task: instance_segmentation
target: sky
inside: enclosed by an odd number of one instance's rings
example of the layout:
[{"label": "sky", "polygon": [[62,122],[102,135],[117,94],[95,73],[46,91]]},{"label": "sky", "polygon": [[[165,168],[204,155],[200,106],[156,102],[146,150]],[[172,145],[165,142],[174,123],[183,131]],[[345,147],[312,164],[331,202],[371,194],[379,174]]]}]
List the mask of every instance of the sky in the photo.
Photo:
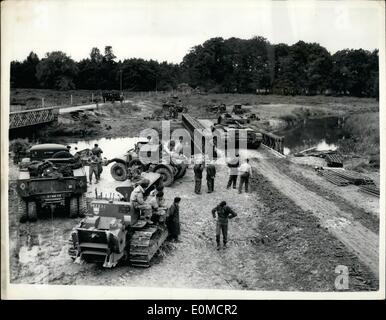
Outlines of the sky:
[{"label": "sky", "polygon": [[116,0],[105,1],[81,0],[74,1],[52,0],[48,1],[32,0],[27,1],[9,0],[2,3],[2,31],[6,32],[2,39],[11,60],[23,60],[32,50],[42,58],[47,52],[61,50],[78,61],[89,56],[92,47],[97,47],[103,52],[105,46],[110,45],[118,59],[139,58],[180,63],[185,55],[193,47],[213,37],[231,38],[236,37],[247,39],[256,36],[263,36],[273,43],[286,43],[290,45],[300,40],[319,43],[332,53],[347,48],[373,50],[382,46],[380,42],[384,10],[383,1],[310,1],[294,0],[290,1],[226,0],[219,1],[161,0],[126,1]]}]

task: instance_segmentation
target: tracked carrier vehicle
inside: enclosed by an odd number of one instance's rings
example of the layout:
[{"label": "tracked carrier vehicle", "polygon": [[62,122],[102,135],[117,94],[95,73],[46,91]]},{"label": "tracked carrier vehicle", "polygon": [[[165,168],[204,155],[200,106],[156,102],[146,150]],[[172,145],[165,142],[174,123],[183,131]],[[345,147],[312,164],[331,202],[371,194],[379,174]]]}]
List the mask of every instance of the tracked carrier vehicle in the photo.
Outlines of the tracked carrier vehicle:
[{"label": "tracked carrier vehicle", "polygon": [[[140,267],[149,267],[154,256],[169,235],[165,223],[165,216],[161,217],[158,223],[149,224],[141,216],[141,212],[135,209],[129,201],[131,193],[134,188],[134,184],[127,187],[119,187],[115,190],[123,196],[120,200],[102,199],[96,199],[91,202],[87,217],[80,222],[73,230],[71,234],[70,243],[69,254],[76,262],[80,262],[84,261],[89,262],[99,263],[108,268],[114,267],[119,263],[130,263],[130,265]],[[145,191],[145,196],[149,194],[161,181],[161,176],[156,173],[143,173],[141,178],[149,180],[149,185]]]}]

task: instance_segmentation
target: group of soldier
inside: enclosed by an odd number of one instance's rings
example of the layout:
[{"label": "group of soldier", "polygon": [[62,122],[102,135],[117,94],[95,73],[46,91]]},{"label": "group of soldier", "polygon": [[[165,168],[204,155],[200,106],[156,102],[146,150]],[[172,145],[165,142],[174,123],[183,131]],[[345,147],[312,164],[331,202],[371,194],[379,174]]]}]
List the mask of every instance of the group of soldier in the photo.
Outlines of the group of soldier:
[{"label": "group of soldier", "polygon": [[167,208],[164,197],[164,186],[159,186],[155,189],[151,191],[148,197],[145,196],[145,191],[149,184],[149,180],[143,179],[136,184],[136,185],[130,196],[130,202],[134,207],[136,209],[140,211],[142,216],[148,224],[166,223],[169,233],[169,237],[171,241],[177,242],[181,241],[178,238],[180,234],[179,204],[182,198],[178,197],[175,197],[172,205]]},{"label": "group of soldier", "polygon": [[91,149],[89,159],[88,157],[89,171],[89,183],[92,184],[92,180],[94,175],[95,177],[96,183],[98,183],[101,177],[101,174],[103,170],[102,165],[102,155],[103,151],[102,150],[97,143],[93,145],[95,146]]},{"label": "group of soldier", "polygon": [[[228,190],[231,186],[236,189],[238,177],[240,178],[238,190],[239,193],[242,193],[243,186],[245,186],[245,192],[249,193],[248,192],[249,186],[249,179],[252,175],[252,169],[249,163],[249,159],[245,159],[241,165],[240,160],[239,154],[236,154],[235,157],[228,161],[229,173],[229,177],[227,185]],[[195,185],[194,192],[197,194],[201,194],[202,178],[204,169],[206,169],[207,192],[210,193],[214,192],[214,182],[216,174],[216,168],[212,160],[207,164],[200,159],[196,161],[193,169],[194,173],[194,177]]]}]

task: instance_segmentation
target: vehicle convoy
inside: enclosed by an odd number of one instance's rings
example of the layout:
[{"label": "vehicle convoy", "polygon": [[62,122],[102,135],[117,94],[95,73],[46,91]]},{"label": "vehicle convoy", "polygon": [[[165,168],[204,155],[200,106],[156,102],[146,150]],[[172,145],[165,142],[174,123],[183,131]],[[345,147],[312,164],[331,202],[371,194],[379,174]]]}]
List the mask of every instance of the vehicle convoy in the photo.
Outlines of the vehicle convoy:
[{"label": "vehicle convoy", "polygon": [[170,186],[175,180],[184,176],[186,171],[187,165],[186,158],[181,155],[167,153],[164,147],[160,144],[153,144],[146,141],[141,141],[136,143],[134,148],[130,150],[120,158],[115,158],[108,160],[106,164],[115,162],[110,171],[113,178],[118,181],[132,180],[137,178],[142,172],[154,172],[158,173],[162,176],[162,180],[165,187]]},{"label": "vehicle convoy", "polygon": [[[132,205],[129,201],[131,193],[134,188],[133,184],[127,187],[119,187],[115,190],[122,195],[122,199],[116,200],[98,198],[92,201],[89,207],[89,213],[72,231],[70,241],[69,255],[77,262],[85,261],[95,263],[102,263],[103,267],[110,268],[115,266],[120,262],[129,262],[132,266],[143,267],[150,267],[152,259],[167,238],[168,232],[165,222],[165,213],[161,215],[157,223],[150,224],[141,216],[141,212]],[[140,178],[149,180],[149,185],[145,190],[144,196],[147,196],[155,187],[161,183],[161,176],[156,173],[143,173]]]},{"label": "vehicle convoy", "polygon": [[32,221],[36,221],[39,213],[48,210],[53,214],[56,209],[61,209],[68,213],[70,217],[76,217],[85,214],[86,204],[85,193],[87,189],[86,173],[79,158],[75,158],[68,150],[65,146],[58,144],[41,144],[31,147],[27,152],[28,158],[23,158],[19,166],[19,176],[17,182],[17,191],[19,198],[19,212],[21,222]]}]

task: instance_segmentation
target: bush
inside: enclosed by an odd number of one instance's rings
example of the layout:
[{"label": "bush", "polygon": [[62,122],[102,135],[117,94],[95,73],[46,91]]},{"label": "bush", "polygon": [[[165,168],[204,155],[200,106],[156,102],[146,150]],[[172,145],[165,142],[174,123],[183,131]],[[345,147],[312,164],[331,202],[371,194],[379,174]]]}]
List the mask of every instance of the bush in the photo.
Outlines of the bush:
[{"label": "bush", "polygon": [[25,139],[17,138],[19,139],[11,140],[9,146],[9,151],[13,152],[14,156],[14,163],[18,163],[22,158],[26,156],[27,149],[28,150],[31,146],[31,145],[28,140],[29,139]]}]

